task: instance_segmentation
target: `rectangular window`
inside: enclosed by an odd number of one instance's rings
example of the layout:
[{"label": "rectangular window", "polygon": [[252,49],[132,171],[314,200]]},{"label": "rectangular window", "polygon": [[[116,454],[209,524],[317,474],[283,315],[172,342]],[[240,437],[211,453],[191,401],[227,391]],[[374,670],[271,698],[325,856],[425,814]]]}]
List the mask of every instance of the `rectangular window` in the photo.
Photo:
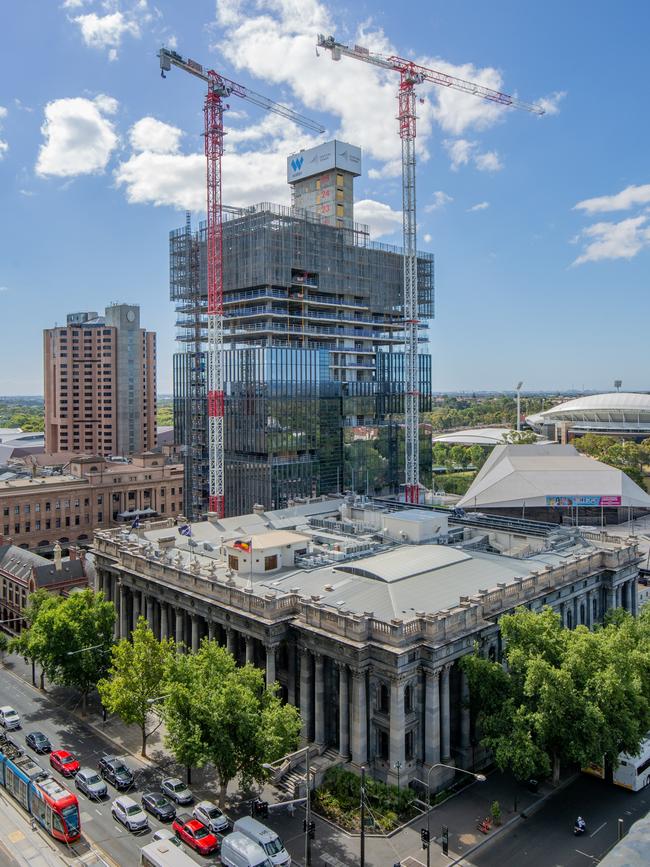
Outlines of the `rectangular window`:
[{"label": "rectangular window", "polygon": [[100,524],[103,520],[103,514],[102,512],[98,512],[97,515],[97,520]]},{"label": "rectangular window", "polygon": [[229,555],[228,560],[228,565],[231,570],[238,571],[239,567],[239,558],[233,555]]},{"label": "rectangular window", "polygon": [[29,504],[26,504],[24,507],[24,514],[30,514],[31,509]]},{"label": "rectangular window", "polygon": [[41,524],[40,520],[36,520],[35,523],[35,530],[37,530],[37,531],[41,529]]},{"label": "rectangular window", "polygon": [[57,517],[55,520],[55,528],[60,528],[61,526],[61,519]]},{"label": "rectangular window", "polygon": [[36,503],[34,507],[34,511],[36,512],[40,512],[40,503]]},{"label": "rectangular window", "polygon": [[46,519],[45,524],[45,529],[49,530],[50,528],[51,530],[51,519]]},{"label": "rectangular window", "polygon": [[264,566],[266,572],[272,570],[277,569],[277,555],[271,555],[264,558]]}]

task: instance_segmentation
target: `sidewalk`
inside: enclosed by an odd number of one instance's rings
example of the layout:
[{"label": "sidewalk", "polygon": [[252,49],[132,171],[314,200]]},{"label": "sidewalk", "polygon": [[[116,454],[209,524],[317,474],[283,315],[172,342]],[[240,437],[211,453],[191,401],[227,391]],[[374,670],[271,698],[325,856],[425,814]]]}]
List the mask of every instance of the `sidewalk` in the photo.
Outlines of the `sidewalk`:
[{"label": "sidewalk", "polygon": [[39,831],[32,828],[29,817],[26,813],[20,812],[19,808],[13,804],[5,794],[0,793],[0,863],[18,867],[63,867],[66,863],[58,854],[55,849]]}]

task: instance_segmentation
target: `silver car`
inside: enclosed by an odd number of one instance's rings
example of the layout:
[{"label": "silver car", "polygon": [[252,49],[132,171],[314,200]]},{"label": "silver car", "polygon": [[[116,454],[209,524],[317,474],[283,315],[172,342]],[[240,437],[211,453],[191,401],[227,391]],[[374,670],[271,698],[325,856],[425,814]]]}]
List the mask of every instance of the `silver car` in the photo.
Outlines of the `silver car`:
[{"label": "silver car", "polygon": [[161,828],[154,832],[152,839],[154,841],[166,841],[180,848],[181,846],[180,840],[176,837],[175,833],[168,828]]},{"label": "silver car", "polygon": [[161,788],[162,792],[168,796],[172,800],[181,805],[185,805],[190,804],[193,800],[193,794],[185,784],[179,778],[169,778],[162,781]]},{"label": "silver car", "polygon": [[123,796],[116,799],[113,803],[111,809],[113,817],[119,821],[130,831],[144,831],[149,829],[149,824],[147,815],[142,809],[134,800],[127,796]]},{"label": "silver car", "polygon": [[192,813],[193,817],[200,821],[213,832],[222,834],[227,833],[230,827],[230,822],[226,815],[213,803],[206,800],[199,803],[195,806]]},{"label": "silver car", "polygon": [[21,727],[21,721],[20,717],[14,709],[10,706],[0,707],[0,724],[7,730],[14,730]]},{"label": "silver car", "polygon": [[86,767],[80,769],[75,777],[75,787],[89,798],[99,800],[103,798],[107,795],[107,785],[96,770]]}]

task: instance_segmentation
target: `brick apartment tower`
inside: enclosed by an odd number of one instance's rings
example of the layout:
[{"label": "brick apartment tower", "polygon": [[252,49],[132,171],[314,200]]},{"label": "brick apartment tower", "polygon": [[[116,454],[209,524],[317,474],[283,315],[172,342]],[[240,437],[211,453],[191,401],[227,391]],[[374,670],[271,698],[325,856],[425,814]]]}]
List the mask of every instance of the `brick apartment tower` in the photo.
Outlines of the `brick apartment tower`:
[{"label": "brick apartment tower", "polygon": [[115,304],[106,308],[104,317],[92,312],[68,314],[66,326],[44,330],[45,450],[49,453],[65,452],[101,455],[125,455],[151,450],[156,444],[156,334],[140,328],[140,311],[137,305]]}]

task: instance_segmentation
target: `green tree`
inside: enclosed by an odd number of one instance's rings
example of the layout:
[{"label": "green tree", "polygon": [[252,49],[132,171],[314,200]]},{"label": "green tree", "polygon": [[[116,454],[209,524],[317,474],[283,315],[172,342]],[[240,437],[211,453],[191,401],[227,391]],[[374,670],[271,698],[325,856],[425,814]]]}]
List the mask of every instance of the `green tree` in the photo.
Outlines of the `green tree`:
[{"label": "green tree", "polygon": [[168,678],[170,688],[162,709],[167,728],[166,743],[180,763],[190,766],[213,765],[219,778],[220,792],[220,806],[224,806],[228,783],[238,775],[244,787],[266,777],[264,763],[275,761],[297,747],[300,728],[300,716],[294,707],[282,704],[274,687],[265,688],[264,672],[249,665],[238,667],[230,653],[215,642],[204,639],[197,653],[177,656],[171,661]]},{"label": "green tree", "polygon": [[59,597],[57,605],[45,604],[40,607],[30,630],[39,650],[39,660],[49,680],[55,683],[75,688],[81,693],[83,714],[85,714],[88,694],[107,673],[112,642],[115,611],[113,603],[105,601],[103,594],[88,589],[70,594],[67,598]]},{"label": "green tree", "polygon": [[44,690],[44,677],[45,673],[43,668],[46,651],[46,638],[41,630],[33,628],[39,614],[45,607],[55,607],[62,601],[62,597],[51,593],[44,588],[40,588],[28,596],[27,603],[22,613],[28,627],[22,630],[20,634],[9,641],[8,651],[22,656],[31,663],[32,671],[32,683],[36,686],[35,667],[37,663],[41,665],[40,682],[40,688]]},{"label": "green tree", "polygon": [[528,430],[518,431],[514,430],[503,435],[503,442],[507,444],[514,444],[518,445],[533,444],[537,442],[537,435],[532,431]]},{"label": "green tree", "polygon": [[584,625],[568,631],[562,627],[559,616],[549,609],[536,613],[522,609],[501,618],[500,625],[506,644],[507,672],[498,664],[475,655],[462,660],[478,709],[476,720],[482,743],[493,751],[496,763],[501,769],[510,768],[517,778],[551,773],[557,785],[562,764],[575,763],[583,766],[590,762],[615,764],[620,751],[635,753],[650,726],[650,617],[638,623],[627,613],[591,633]]},{"label": "green tree", "polygon": [[480,469],[484,463],[489,453],[483,446],[474,443],[469,449],[469,456],[471,464]]},{"label": "green tree", "polygon": [[146,758],[147,738],[158,729],[162,721],[154,701],[165,693],[165,680],[174,652],[174,642],[170,640],[157,641],[145,617],[140,617],[132,634],[132,640],[125,638],[111,648],[111,664],[106,677],[98,682],[97,686],[102,703],[110,713],[115,713],[128,725],[137,725],[140,729],[142,742],[141,755]]},{"label": "green tree", "polygon": [[469,454],[467,448],[460,444],[452,445],[450,452],[451,460],[455,468],[460,467],[464,469],[470,461]]},{"label": "green tree", "polygon": [[434,465],[447,467],[448,462],[448,447],[443,443],[434,443],[432,451],[433,461]]}]

